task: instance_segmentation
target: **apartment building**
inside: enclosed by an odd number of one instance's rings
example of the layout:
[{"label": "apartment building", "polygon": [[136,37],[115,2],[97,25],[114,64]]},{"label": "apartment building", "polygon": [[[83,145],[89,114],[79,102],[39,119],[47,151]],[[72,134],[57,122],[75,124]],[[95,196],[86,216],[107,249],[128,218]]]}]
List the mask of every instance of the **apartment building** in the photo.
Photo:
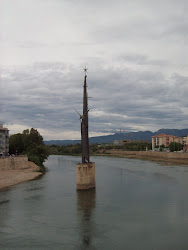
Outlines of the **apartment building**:
[{"label": "apartment building", "polygon": [[0,156],[4,156],[8,155],[9,149],[9,131],[6,127],[5,129],[1,123],[0,126]]},{"label": "apartment building", "polygon": [[185,151],[188,151],[188,135],[184,137],[183,138],[183,147]]},{"label": "apartment building", "polygon": [[163,145],[167,148],[168,148],[171,142],[177,142],[182,144],[183,142],[183,138],[181,137],[170,135],[165,134],[162,134],[158,135],[152,136],[152,149],[158,148],[162,145]]}]

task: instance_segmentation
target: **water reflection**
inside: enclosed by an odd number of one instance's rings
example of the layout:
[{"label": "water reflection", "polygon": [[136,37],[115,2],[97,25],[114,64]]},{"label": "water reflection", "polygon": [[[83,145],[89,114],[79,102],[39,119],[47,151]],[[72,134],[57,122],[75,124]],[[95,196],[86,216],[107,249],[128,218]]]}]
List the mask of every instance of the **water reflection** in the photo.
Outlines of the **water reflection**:
[{"label": "water reflection", "polygon": [[4,201],[0,201],[0,206],[5,203],[7,203],[11,200],[2,200]]},{"label": "water reflection", "polygon": [[95,209],[96,203],[96,193],[95,189],[90,189],[92,190],[78,191],[77,192],[77,209],[80,221],[80,229],[81,241],[82,241],[81,245],[81,249],[84,249],[92,247],[92,249],[95,249],[91,246],[93,245],[93,238],[95,229],[94,228],[94,222],[92,218],[92,215]]},{"label": "water reflection", "polygon": [[32,191],[36,191],[41,190],[45,187],[41,186],[37,187],[39,186],[35,187],[29,187],[25,190],[30,192]]}]

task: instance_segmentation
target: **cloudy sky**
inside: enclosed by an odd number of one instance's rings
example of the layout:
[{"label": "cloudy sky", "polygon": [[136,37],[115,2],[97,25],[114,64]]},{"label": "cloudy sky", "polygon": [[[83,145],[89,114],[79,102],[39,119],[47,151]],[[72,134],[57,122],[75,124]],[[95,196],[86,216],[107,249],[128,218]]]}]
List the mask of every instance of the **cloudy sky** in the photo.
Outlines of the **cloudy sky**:
[{"label": "cloudy sky", "polygon": [[88,66],[88,75],[87,79],[89,100],[89,124],[90,136],[105,135],[120,131],[120,127],[123,131],[143,131],[148,130],[155,131],[161,128],[188,128],[188,62],[187,58],[188,46],[188,23],[187,16],[188,0],[97,0],[93,1],[85,0],[0,0],[0,55],[0,122],[9,128],[11,134],[19,132],[32,127],[37,128],[46,140],[55,139],[80,139],[80,121],[75,109],[82,113],[82,97],[84,76],[83,67]]}]

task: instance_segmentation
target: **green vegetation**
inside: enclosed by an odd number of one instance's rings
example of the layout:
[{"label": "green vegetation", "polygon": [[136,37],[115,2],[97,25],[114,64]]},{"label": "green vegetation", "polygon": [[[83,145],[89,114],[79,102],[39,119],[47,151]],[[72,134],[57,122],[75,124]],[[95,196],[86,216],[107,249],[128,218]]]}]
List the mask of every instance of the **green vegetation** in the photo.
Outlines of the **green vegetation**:
[{"label": "green vegetation", "polygon": [[125,143],[127,144],[123,145],[123,150],[128,151],[146,151],[146,147],[149,151],[150,150],[152,149],[152,144],[148,142],[131,142],[129,143]]},{"label": "green vegetation", "polygon": [[138,142],[140,141],[136,142],[135,141],[133,142],[128,142],[123,145],[116,145],[112,144],[100,145],[100,147],[99,147],[95,144],[90,146],[90,149],[93,153],[96,152],[103,150],[112,150],[112,149],[116,150],[120,149],[124,151],[146,151],[146,147],[149,151],[152,147],[151,143],[147,142]]},{"label": "green vegetation", "polygon": [[160,144],[160,149],[158,150],[162,151],[164,151],[162,150],[166,147],[165,146],[163,143],[161,146]]},{"label": "green vegetation", "polygon": [[169,146],[169,148],[170,152],[179,151],[182,149],[183,145],[181,143],[175,142],[171,142]]},{"label": "green vegetation", "polygon": [[50,145],[46,146],[50,155],[80,155],[82,151],[81,146],[81,144],[77,144],[73,145],[64,146],[54,145]]},{"label": "green vegetation", "polygon": [[43,166],[43,163],[46,158],[47,160],[48,154],[49,156],[48,151],[45,145],[44,146],[43,138],[36,129],[32,128],[30,129],[24,130],[22,134],[21,133],[15,134],[10,136],[9,145],[9,153],[17,155],[18,154],[25,154],[28,156],[28,160],[33,162],[37,165],[39,166]]},{"label": "green vegetation", "polygon": [[[151,143],[143,142],[129,142],[131,143],[127,143],[121,146],[119,146],[112,144],[104,144],[98,145],[100,144],[94,144],[90,145],[90,153],[93,154],[101,153],[105,153],[106,150],[110,150],[114,149],[118,150],[118,149],[126,151],[145,151],[147,146],[148,150],[152,149],[151,148]],[[56,155],[81,155],[81,144],[77,144],[73,145],[64,146],[54,145],[50,145],[46,146],[48,150],[49,154]]]}]

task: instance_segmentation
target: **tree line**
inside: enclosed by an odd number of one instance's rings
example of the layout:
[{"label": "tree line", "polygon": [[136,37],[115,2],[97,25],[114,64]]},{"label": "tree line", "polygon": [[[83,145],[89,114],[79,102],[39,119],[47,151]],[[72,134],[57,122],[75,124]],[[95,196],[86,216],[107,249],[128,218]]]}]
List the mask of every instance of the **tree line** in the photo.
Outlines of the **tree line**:
[{"label": "tree line", "polygon": [[[169,148],[170,152],[179,151],[183,149],[183,144],[176,142],[171,142],[169,146]],[[159,151],[163,151],[164,148],[165,150],[165,145],[163,144],[159,147]]]},{"label": "tree line", "polygon": [[[37,129],[32,128],[29,130],[28,128],[21,133],[15,134],[10,136],[9,141],[9,153],[14,155],[21,154],[27,154],[29,161],[33,162],[39,166],[42,166],[46,158],[47,160],[48,155],[81,155],[82,151],[81,144],[68,145],[64,146],[56,145],[51,145],[45,146],[44,141],[43,143],[43,138],[37,130]],[[133,141],[135,142],[128,142],[122,145],[108,144],[90,144],[90,154],[96,154],[105,153],[106,150],[118,149],[126,151],[146,151],[146,149],[151,150],[153,145],[149,142],[139,142]],[[174,142],[172,142],[169,147],[170,152],[182,150],[182,144]],[[164,149],[164,145],[161,145],[159,150],[161,151]]]},{"label": "tree line", "polygon": [[[91,144],[89,148],[91,154],[96,154],[105,153],[106,150],[113,150],[134,151],[142,151],[151,150],[152,148],[152,143],[148,142],[139,142],[133,141],[135,142],[126,142],[128,143],[122,145],[108,144]],[[46,146],[48,149],[49,154],[56,155],[81,155],[82,151],[81,146],[81,144],[77,143],[79,144],[69,145],[50,145]],[[183,145],[179,143],[175,142],[172,142],[169,147],[169,150],[172,152],[181,150]],[[161,145],[159,149],[160,151],[164,151],[162,150],[165,149],[165,145]]]},{"label": "tree line", "polygon": [[[120,146],[112,144],[91,144],[89,148],[91,154],[105,153],[106,150],[117,149],[121,149],[127,151],[145,151],[147,147],[148,150],[152,149],[151,148],[151,143],[147,142],[129,142],[131,143],[127,143],[124,145]],[[62,146],[58,145],[50,145],[46,146],[48,150],[49,154],[56,155],[81,155],[82,151],[81,146],[82,145],[78,143],[78,144]]]},{"label": "tree line", "polygon": [[9,141],[9,154],[19,155],[22,154],[26,154],[28,158],[28,160],[33,162],[37,165],[42,167],[43,163],[48,156],[49,155],[48,150],[45,145],[43,141],[43,138],[37,130],[38,129],[31,128],[30,130],[28,129],[25,130],[21,133],[15,134],[10,136]]}]

